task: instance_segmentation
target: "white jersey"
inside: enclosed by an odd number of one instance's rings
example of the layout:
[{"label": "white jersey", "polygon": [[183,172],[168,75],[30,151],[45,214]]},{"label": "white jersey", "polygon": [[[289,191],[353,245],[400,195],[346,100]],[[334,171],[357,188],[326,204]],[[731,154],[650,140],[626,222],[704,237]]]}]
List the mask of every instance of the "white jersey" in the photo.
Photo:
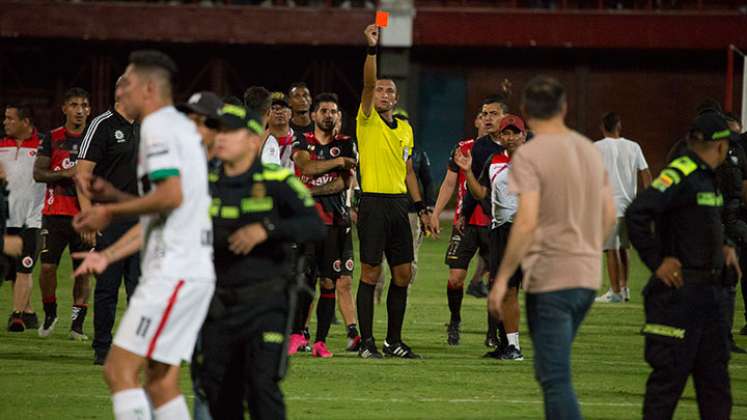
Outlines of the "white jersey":
[{"label": "white jersey", "polygon": [[0,140],[0,163],[5,171],[8,182],[9,217],[7,221],[7,227],[18,228],[22,227],[41,228],[42,213],[46,184],[36,182],[33,177],[33,169],[36,159],[38,146],[41,141],[37,132],[34,132],[31,138],[22,141],[19,145],[15,139],[7,138]]},{"label": "white jersey", "polygon": [[280,152],[280,148],[278,144],[277,139],[270,134],[265,141],[262,148],[261,155],[261,162],[264,164],[272,164],[281,165]]},{"label": "white jersey", "polygon": [[649,168],[640,147],[637,143],[621,137],[622,138],[605,138],[594,143],[602,156],[603,163],[606,168],[612,190],[618,217],[622,217],[630,204],[636,196],[638,181],[638,172]]},{"label": "white jersey", "polygon": [[180,206],[167,214],[150,214],[141,216],[140,221],[143,229],[142,270],[144,279],[159,278],[210,281],[215,279],[212,257],[212,223],[209,215],[210,197],[208,189],[206,158],[201,139],[194,124],[172,106],[167,106],[149,115],[142,120],[139,153],[138,176],[142,183],[146,176],[152,187],[154,182],[178,175],[181,183],[182,201]]},{"label": "white jersey", "polygon": [[[278,138],[277,138],[271,134],[268,137],[267,142],[275,141],[273,142],[279,146],[279,165],[288,169],[295,174],[295,164],[292,158],[293,154],[294,133],[293,129],[289,129],[288,135]],[[262,163],[265,163],[264,158]]]},{"label": "white jersey", "polygon": [[518,198],[516,194],[510,192],[508,184],[509,172],[511,165],[511,158],[506,151],[493,154],[487,169],[490,182],[492,215],[493,216],[492,227],[495,228],[506,223],[512,223],[518,207]]}]

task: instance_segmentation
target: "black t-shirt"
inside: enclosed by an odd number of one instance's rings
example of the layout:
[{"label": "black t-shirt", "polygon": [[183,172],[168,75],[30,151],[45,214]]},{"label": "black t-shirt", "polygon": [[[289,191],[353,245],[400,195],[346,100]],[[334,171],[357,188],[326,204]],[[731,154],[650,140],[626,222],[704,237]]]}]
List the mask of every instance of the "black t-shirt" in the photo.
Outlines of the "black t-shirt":
[{"label": "black t-shirt", "polygon": [[295,124],[291,121],[289,125],[292,130],[296,133],[303,134],[310,133],[314,133],[315,127],[315,126],[312,120],[307,126],[299,126]]},{"label": "black t-shirt", "polygon": [[78,159],[91,161],[96,163],[93,173],[107,180],[120,190],[138,196],[137,167],[140,128],[138,123],[131,123],[113,109],[111,109],[93,119],[82,142]]},{"label": "black t-shirt", "polygon": [[[349,136],[338,135],[328,144],[322,145],[315,137],[314,133],[309,133],[296,136],[293,146],[294,153],[299,150],[308,152],[312,160],[327,160],[339,157],[358,158],[357,148],[354,141]],[[315,195],[316,206],[320,216],[325,224],[339,226],[350,226],[349,210],[346,204],[346,197],[347,189],[343,190],[337,193],[322,195]],[[337,169],[315,176],[305,176],[300,173],[300,169],[296,166],[296,174],[303,183],[313,192],[313,188],[323,186],[335,181],[340,177],[351,176],[352,172],[341,169]]]}]

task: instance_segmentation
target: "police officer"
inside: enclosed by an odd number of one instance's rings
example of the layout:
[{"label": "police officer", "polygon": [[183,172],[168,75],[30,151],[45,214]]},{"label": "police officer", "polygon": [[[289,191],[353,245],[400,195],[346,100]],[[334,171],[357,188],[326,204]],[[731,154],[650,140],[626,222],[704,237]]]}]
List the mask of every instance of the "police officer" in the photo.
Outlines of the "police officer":
[{"label": "police officer", "polygon": [[696,118],[688,135],[689,151],[669,164],[654,182],[633,201],[625,216],[631,241],[646,265],[654,273],[643,291],[646,323],[642,330],[645,337],[645,358],[653,370],[648,379],[643,411],[644,419],[671,419],[678,400],[691,373],[694,377],[701,417],[705,419],[726,419],[730,417],[732,403],[728,371],[729,349],[723,309],[725,291],[723,272],[734,269],[737,277],[741,276],[734,248],[726,245],[721,216],[724,199],[717,185],[715,169],[726,159],[731,134],[722,116],[716,113],[706,113]]},{"label": "police officer", "polygon": [[[743,213],[743,186],[747,176],[747,154],[738,136],[732,136],[726,158],[722,164],[716,169],[717,183],[723,194],[723,208],[722,217],[725,235],[735,246],[738,251],[743,253],[747,244],[747,226]],[[725,277],[726,289],[724,311],[727,324],[730,350],[736,353],[746,353],[747,351],[737,345],[732,334],[737,285],[737,280],[732,272],[727,272]],[[689,139],[682,139],[671,150],[668,157],[670,161],[685,154],[689,148]],[[719,109],[702,106],[699,115],[713,114],[720,116],[729,124],[729,118]]]},{"label": "police officer", "polygon": [[324,239],[325,229],[314,207],[314,201],[305,186],[287,170],[275,165],[263,165],[258,158],[263,130],[260,115],[251,115],[244,108],[225,104],[220,113],[220,130],[213,149],[223,165],[209,175],[212,204],[214,255],[217,278],[215,295],[202,331],[202,351],[195,360],[200,366],[200,380],[209,402],[211,414],[215,419],[243,418],[245,400],[252,419],[282,419],[286,417],[283,396],[277,384],[284,374],[286,333],[290,308],[289,279],[294,277],[295,266],[291,244]]}]

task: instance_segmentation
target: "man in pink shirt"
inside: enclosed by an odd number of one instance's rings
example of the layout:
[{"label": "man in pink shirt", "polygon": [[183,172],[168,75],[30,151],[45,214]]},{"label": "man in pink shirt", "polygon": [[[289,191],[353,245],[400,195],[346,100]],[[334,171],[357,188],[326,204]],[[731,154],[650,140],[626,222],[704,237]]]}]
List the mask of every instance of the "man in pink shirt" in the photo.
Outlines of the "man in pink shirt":
[{"label": "man in pink shirt", "polygon": [[604,239],[610,234],[616,220],[616,212],[601,155],[589,140],[566,126],[564,120],[567,110],[566,94],[562,85],[555,79],[539,76],[529,82],[522,96],[522,111],[535,136],[513,155],[508,188],[520,198],[505,253],[489,297],[489,306],[494,315],[499,316],[509,280],[521,262],[525,275],[523,281],[526,292],[526,311],[530,335],[534,346],[535,374],[543,389],[546,419],[581,419],[581,414],[571,382],[570,356],[572,343],[582,321],[593,302],[596,290],[601,286],[601,253]]}]

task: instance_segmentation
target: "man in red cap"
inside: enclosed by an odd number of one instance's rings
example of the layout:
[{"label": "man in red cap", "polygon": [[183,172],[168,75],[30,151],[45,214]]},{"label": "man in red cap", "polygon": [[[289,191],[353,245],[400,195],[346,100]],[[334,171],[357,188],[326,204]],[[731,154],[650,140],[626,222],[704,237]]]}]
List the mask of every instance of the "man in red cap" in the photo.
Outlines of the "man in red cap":
[{"label": "man in red cap", "polygon": [[[479,199],[486,212],[490,209],[492,216],[489,251],[490,284],[491,288],[501,262],[518,204],[517,196],[508,190],[508,178],[512,156],[526,140],[526,130],[524,121],[520,117],[510,114],[503,117],[499,126],[499,141],[504,150],[495,153],[490,157],[478,181],[469,169],[472,165],[472,158],[470,152],[466,155],[460,152],[455,157],[455,161],[465,171],[468,187],[475,198]],[[518,291],[523,275],[521,268],[518,268],[511,277],[508,284],[508,290],[503,300],[504,307],[501,332],[505,331],[505,336],[500,337],[500,345],[493,351],[487,353],[486,357],[508,360],[523,360],[519,342],[519,331],[520,309],[518,299]]]}]

